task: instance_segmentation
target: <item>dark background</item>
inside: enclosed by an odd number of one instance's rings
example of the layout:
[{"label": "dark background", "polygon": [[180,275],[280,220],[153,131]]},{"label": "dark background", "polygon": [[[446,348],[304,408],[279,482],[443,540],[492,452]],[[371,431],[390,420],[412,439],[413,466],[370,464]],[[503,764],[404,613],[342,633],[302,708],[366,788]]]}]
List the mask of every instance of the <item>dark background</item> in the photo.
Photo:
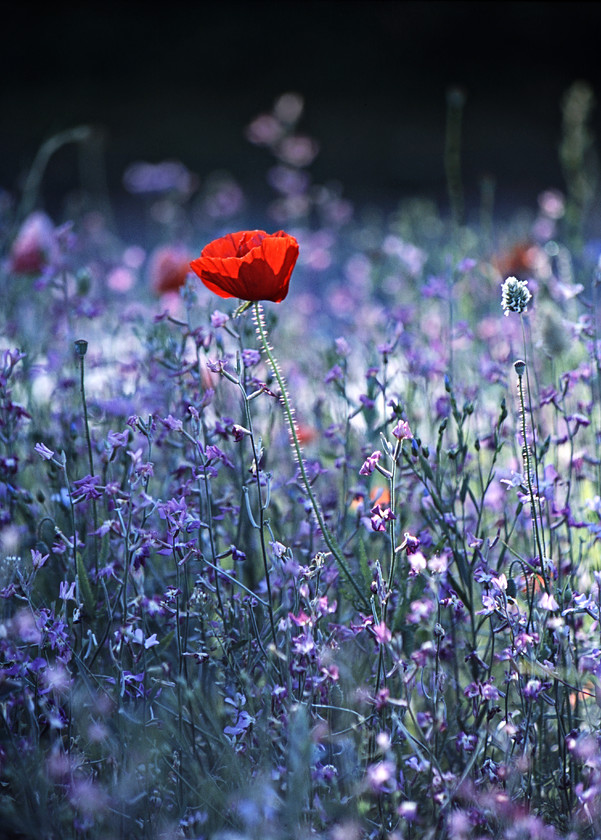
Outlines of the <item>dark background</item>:
[{"label": "dark background", "polygon": [[[265,150],[249,145],[243,129],[257,113],[269,110],[276,96],[290,90],[303,94],[307,106],[299,129],[319,140],[321,151],[311,170],[315,181],[340,180],[346,196],[356,202],[395,202],[406,195],[423,194],[445,201],[444,160],[445,101],[448,88],[459,85],[466,95],[463,129],[463,176],[468,202],[477,202],[483,176],[494,176],[499,206],[532,205],[541,189],[564,186],[558,155],[562,97],[573,82],[583,78],[601,97],[601,4],[594,2],[341,2],[235,2],[224,0],[213,3],[151,3],[5,4],[0,54],[0,187],[17,192],[39,145],[54,133],[85,122],[103,130],[107,182],[117,203],[122,199],[122,171],[134,160],[179,159],[202,178],[215,169],[227,169],[262,202],[265,171],[272,161]],[[50,163],[45,182],[50,205],[72,188],[78,176],[67,148]],[[601,138],[600,109],[595,110],[593,129]]]}]

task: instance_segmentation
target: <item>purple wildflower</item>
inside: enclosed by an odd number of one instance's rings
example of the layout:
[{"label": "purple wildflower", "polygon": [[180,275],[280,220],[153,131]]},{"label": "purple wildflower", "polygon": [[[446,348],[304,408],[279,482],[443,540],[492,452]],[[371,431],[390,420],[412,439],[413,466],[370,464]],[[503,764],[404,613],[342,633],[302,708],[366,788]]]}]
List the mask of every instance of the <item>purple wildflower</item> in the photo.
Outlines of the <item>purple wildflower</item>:
[{"label": "purple wildflower", "polygon": [[181,420],[175,418],[170,414],[166,417],[161,420],[165,427],[173,431],[183,431],[183,425]]},{"label": "purple wildflower", "polygon": [[388,508],[384,508],[378,503],[371,511],[371,515],[370,520],[371,526],[374,531],[386,531],[386,522],[396,519],[396,515]]},{"label": "purple wildflower", "polygon": [[390,792],[396,789],[396,779],[395,781],[396,765],[391,761],[385,760],[369,765],[367,769],[366,780],[369,789],[374,793],[379,793]]},{"label": "purple wildflower", "polygon": [[229,319],[229,316],[219,310],[215,310],[211,316],[211,324],[213,328],[217,329],[222,327],[226,324]]},{"label": "purple wildflower", "polygon": [[397,424],[392,431],[392,434],[400,441],[413,438],[413,434],[407,421],[400,420]]},{"label": "purple wildflower", "polygon": [[380,621],[379,623],[372,626],[371,630],[378,644],[378,645],[387,644],[391,641],[392,637],[392,633],[384,621]]},{"label": "purple wildflower", "polygon": [[260,352],[255,349],[243,349],[241,355],[243,364],[245,368],[248,368],[258,364],[260,362],[261,356]]},{"label": "purple wildflower", "polygon": [[76,501],[99,499],[103,496],[98,487],[100,483],[100,477],[95,475],[88,475],[74,482]]},{"label": "purple wildflower", "polygon": [[41,443],[37,443],[34,448],[35,450],[43,459],[48,460],[52,459],[54,455],[54,451],[45,446],[45,444]]},{"label": "purple wildflower", "polygon": [[381,451],[374,451],[364,462],[359,471],[359,475],[368,476],[372,474],[381,456]]},{"label": "purple wildflower", "polygon": [[325,384],[329,384],[333,382],[341,382],[344,378],[344,374],[342,369],[339,364],[335,364],[327,373],[324,379]]}]

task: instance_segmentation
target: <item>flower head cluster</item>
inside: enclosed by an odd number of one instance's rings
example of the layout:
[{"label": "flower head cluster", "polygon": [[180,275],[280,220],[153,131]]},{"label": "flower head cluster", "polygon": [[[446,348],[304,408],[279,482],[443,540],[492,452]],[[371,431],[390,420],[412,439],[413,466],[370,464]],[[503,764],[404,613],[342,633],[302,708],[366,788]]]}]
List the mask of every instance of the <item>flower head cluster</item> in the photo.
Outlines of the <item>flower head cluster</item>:
[{"label": "flower head cluster", "polygon": [[523,281],[511,276],[506,279],[501,288],[502,294],[502,299],[501,303],[505,316],[509,316],[509,312],[522,313],[527,311],[527,305],[531,299],[532,295],[527,287],[527,281]]}]

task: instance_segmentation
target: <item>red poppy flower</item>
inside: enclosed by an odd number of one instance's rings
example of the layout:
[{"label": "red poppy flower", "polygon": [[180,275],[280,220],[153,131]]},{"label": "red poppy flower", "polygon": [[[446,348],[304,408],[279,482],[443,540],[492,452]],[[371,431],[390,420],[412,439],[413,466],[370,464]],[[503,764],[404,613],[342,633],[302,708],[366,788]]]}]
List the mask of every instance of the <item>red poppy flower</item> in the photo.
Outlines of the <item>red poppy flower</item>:
[{"label": "red poppy flower", "polygon": [[234,297],[249,301],[269,300],[278,303],[284,300],[288,293],[289,281],[299,253],[299,245],[294,237],[282,231],[270,234],[260,230],[231,233],[210,243],[203,249],[199,258],[191,262],[190,266],[208,289],[223,298]]}]

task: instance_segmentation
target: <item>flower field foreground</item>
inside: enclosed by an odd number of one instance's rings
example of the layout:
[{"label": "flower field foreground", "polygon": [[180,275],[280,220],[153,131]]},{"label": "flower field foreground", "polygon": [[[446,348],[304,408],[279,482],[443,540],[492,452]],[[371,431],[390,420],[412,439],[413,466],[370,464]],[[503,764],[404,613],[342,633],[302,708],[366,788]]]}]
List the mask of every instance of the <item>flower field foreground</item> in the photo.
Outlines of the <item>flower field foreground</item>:
[{"label": "flower field foreground", "polygon": [[24,216],[6,193],[3,200],[0,341],[0,836],[10,838],[323,838],[328,840],[474,838],[593,840],[601,835],[601,397],[598,247],[583,244],[569,224],[570,201],[554,190],[543,194],[530,219],[508,219],[477,228],[449,223],[427,200],[405,201],[391,214],[356,213],[335,188],[311,185],[312,141],[278,129],[277,114],[249,128],[250,136],[275,153],[273,234],[252,229],[241,188],[221,174],[198,187],[180,164],[137,164],[125,176],[150,221],[150,244],[124,243],[101,214],[82,211],[64,223],[32,208]]}]

